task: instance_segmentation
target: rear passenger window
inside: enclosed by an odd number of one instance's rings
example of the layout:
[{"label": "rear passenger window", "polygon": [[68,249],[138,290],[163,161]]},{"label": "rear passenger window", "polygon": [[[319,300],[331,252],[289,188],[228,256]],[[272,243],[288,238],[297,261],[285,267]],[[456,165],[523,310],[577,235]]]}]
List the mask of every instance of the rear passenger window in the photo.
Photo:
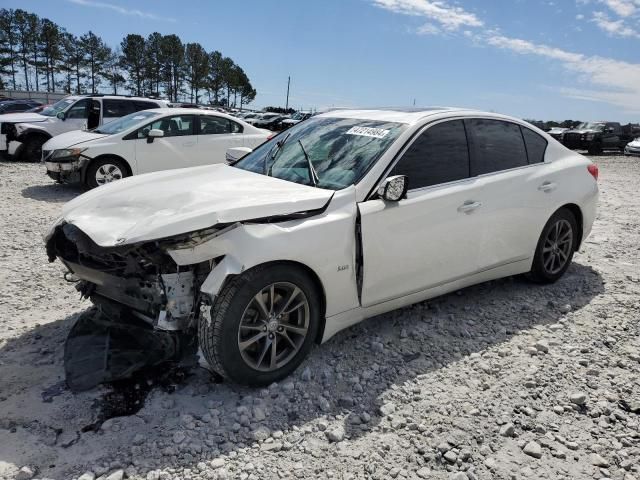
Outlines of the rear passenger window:
[{"label": "rear passenger window", "polygon": [[521,127],[522,132],[525,142],[529,164],[541,163],[544,162],[545,153],[547,146],[547,141],[541,136],[526,127]]},{"label": "rear passenger window", "polygon": [[469,174],[469,160],[467,142],[464,124],[462,120],[455,120],[434,125],[423,132],[408,149],[393,169],[391,175],[406,175],[409,179],[409,188],[413,189],[435,185],[468,178]]},{"label": "rear passenger window", "polygon": [[214,116],[200,116],[200,135],[221,134],[242,133],[242,126],[226,118]]},{"label": "rear passenger window", "polygon": [[528,165],[527,154],[519,125],[503,121],[486,119],[473,119],[464,121],[472,140],[471,175],[475,176]]},{"label": "rear passenger window", "polygon": [[133,101],[134,108],[134,112],[137,111],[151,109],[159,108],[159,106],[157,103],[145,101]]},{"label": "rear passenger window", "polygon": [[104,110],[103,117],[113,117],[118,118],[129,114],[134,112],[132,107],[131,102],[123,100],[103,99],[103,106]]}]

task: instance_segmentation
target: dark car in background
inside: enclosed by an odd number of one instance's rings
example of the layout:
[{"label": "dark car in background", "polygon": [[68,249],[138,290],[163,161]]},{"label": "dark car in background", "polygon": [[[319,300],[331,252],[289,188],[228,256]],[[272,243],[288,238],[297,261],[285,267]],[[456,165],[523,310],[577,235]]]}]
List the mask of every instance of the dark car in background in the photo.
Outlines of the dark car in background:
[{"label": "dark car in background", "polygon": [[598,154],[603,152],[612,150],[623,151],[626,145],[635,138],[632,125],[623,126],[617,122],[603,122],[584,122],[574,129],[564,133],[562,143],[568,148],[575,150],[586,150],[591,154]]},{"label": "dark car in background", "polygon": [[42,105],[41,103],[33,100],[5,100],[0,102],[0,114],[12,113],[28,111],[34,108],[38,107]]}]

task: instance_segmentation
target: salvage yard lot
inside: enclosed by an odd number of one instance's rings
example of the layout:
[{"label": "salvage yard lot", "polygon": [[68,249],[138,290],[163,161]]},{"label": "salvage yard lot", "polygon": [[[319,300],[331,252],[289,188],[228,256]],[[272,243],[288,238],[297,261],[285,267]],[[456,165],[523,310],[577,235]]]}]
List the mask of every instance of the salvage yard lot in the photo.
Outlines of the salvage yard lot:
[{"label": "salvage yard lot", "polygon": [[38,165],[0,162],[0,421],[0,478],[14,478],[19,468],[27,467],[39,478],[76,478],[85,472],[120,478],[120,468],[128,478],[425,478],[448,479],[523,478],[578,479],[587,478],[640,479],[640,404],[640,318],[640,160],[618,156],[599,156],[601,199],[595,227],[566,275],[556,285],[538,286],[517,278],[494,281],[372,319],[347,330],[315,351],[288,380],[263,390],[213,383],[205,369],[194,369],[174,390],[154,387],[139,413],[98,422],[107,387],[75,395],[63,388],[63,346],[69,327],[90,302],[78,303],[79,293],[61,277],[64,271],[59,262],[48,264],[41,237],[64,203],[82,192],[78,188],[53,184]]}]

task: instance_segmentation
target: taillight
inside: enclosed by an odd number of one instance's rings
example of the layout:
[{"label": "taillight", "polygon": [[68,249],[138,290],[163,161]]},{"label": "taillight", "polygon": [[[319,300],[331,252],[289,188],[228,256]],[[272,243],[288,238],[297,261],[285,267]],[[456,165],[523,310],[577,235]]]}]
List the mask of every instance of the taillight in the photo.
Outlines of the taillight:
[{"label": "taillight", "polygon": [[587,168],[589,173],[593,176],[596,181],[598,180],[599,172],[598,166],[595,164],[589,164]]},{"label": "taillight", "polygon": [[267,137],[266,141],[272,140],[271,139],[275,136],[277,136],[275,135],[277,134],[273,133]]}]

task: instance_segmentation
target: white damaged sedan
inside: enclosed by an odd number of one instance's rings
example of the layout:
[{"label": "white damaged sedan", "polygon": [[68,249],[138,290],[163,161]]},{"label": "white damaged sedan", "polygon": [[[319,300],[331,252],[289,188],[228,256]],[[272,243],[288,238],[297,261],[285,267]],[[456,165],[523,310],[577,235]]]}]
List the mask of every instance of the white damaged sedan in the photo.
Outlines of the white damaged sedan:
[{"label": "white damaged sedan", "polygon": [[325,342],[340,330],[369,317],[491,279],[526,273],[536,282],[554,282],[564,274],[590,230],[596,213],[598,169],[586,158],[569,150],[527,122],[500,115],[467,110],[438,108],[415,111],[389,110],[340,110],[318,115],[289,129],[234,163],[152,173],[102,186],[69,202],[46,237],[49,260],[60,259],[79,281],[78,289],[101,309],[115,306],[150,329],[197,336],[202,353],[213,370],[236,383],[265,386],[290,374],[304,359],[314,342]]}]

